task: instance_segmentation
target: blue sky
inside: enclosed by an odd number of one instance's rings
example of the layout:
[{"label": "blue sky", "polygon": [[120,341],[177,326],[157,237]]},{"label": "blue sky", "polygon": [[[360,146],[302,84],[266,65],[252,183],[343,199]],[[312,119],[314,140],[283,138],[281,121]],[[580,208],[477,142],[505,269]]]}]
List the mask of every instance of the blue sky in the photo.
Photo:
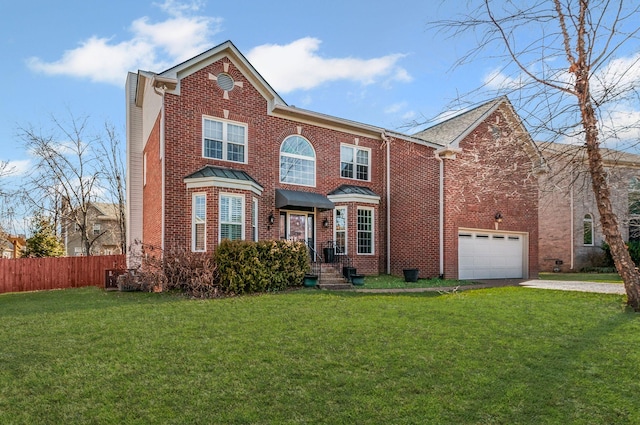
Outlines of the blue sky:
[{"label": "blue sky", "polygon": [[483,74],[491,71],[491,64],[452,74],[448,69],[461,51],[454,42],[444,42],[426,30],[426,21],[447,17],[451,11],[439,1],[400,0],[390,9],[388,3],[365,1],[202,1],[198,2],[158,1],[120,1],[100,2],[81,0],[67,0],[59,2],[24,0],[4,3],[0,16],[0,46],[3,64],[0,70],[5,84],[0,109],[0,160],[11,160],[18,172],[28,168],[31,161],[16,136],[20,127],[51,128],[50,115],[65,118],[71,113],[76,116],[90,116],[91,124],[98,128],[107,120],[124,134],[125,118],[124,85],[127,71],[142,69],[159,72],[222,42],[231,40],[289,104],[349,119],[394,129],[402,127],[406,122],[436,115],[457,93],[478,85]]}]

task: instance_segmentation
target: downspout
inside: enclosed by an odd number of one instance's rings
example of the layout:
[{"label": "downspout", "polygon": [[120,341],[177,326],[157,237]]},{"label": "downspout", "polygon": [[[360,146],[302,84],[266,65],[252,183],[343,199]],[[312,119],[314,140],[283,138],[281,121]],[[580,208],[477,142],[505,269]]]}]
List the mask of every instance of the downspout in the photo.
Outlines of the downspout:
[{"label": "downspout", "polygon": [[165,151],[165,106],[165,95],[167,88],[165,84],[160,88],[155,85],[156,81],[154,79],[153,86],[155,93],[162,96],[161,111],[159,151],[161,163],[161,248],[163,253],[165,249]]},{"label": "downspout", "polygon": [[390,201],[390,139],[387,134],[383,130],[381,137],[386,146],[386,216],[386,274],[391,274],[391,239],[390,232],[391,228]]},{"label": "downspout", "polygon": [[439,163],[439,276],[442,277],[444,276],[444,257],[443,259],[444,251],[444,201],[444,161],[437,152],[434,152],[434,156]]}]

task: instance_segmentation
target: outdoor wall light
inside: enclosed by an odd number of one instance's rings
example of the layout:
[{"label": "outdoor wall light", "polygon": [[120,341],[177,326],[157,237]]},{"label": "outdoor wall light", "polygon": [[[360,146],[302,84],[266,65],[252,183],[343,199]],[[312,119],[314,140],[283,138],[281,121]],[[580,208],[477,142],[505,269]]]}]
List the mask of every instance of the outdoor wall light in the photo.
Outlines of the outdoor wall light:
[{"label": "outdoor wall light", "polygon": [[273,214],[274,213],[270,213],[268,217],[268,222],[269,226],[272,226],[274,224],[275,218]]},{"label": "outdoor wall light", "polygon": [[500,212],[496,212],[494,218],[496,223],[501,223],[502,221],[503,216],[502,215]]},{"label": "outdoor wall light", "polygon": [[328,218],[325,218],[322,223],[322,224],[324,228],[328,228],[330,223],[329,222]]}]

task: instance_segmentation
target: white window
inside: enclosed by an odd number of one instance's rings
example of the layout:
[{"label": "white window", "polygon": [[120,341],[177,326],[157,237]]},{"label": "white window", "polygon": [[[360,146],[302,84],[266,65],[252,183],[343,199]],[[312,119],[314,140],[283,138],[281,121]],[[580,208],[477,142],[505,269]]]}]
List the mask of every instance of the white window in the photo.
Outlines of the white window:
[{"label": "white window", "polygon": [[357,254],[373,254],[374,252],[373,214],[373,209],[369,208],[359,208],[357,210]]},{"label": "white window", "polygon": [[361,148],[356,146],[342,145],[341,148],[341,177],[352,179],[369,181],[370,179],[369,165],[370,151],[369,149]]},{"label": "white window", "polygon": [[302,137],[297,136],[291,136],[285,139],[281,146],[280,155],[280,182],[294,184],[309,186],[315,186],[315,153],[313,148],[309,141]]},{"label": "white window", "polygon": [[254,241],[258,241],[258,199],[253,197],[252,202],[252,215],[251,219],[252,227],[252,240]]},{"label": "white window", "polygon": [[244,240],[244,196],[221,194],[220,199],[220,241],[225,239],[234,240]]},{"label": "white window", "polygon": [[93,235],[100,235],[101,231],[101,224],[99,223],[94,223],[93,226]]},{"label": "white window", "polygon": [[203,157],[228,161],[246,163],[247,129],[245,125],[203,117]]},{"label": "white window", "polygon": [[340,255],[343,254],[347,254],[347,208],[343,206],[335,208],[334,228],[335,234],[336,254]]},{"label": "white window", "polygon": [[206,194],[194,194],[192,198],[192,251],[197,252],[201,252],[206,250]]},{"label": "white window", "polygon": [[584,237],[583,242],[585,246],[594,246],[594,225],[592,216],[590,214],[586,214],[583,219]]},{"label": "white window", "polygon": [[77,256],[84,256],[84,248],[80,247],[75,247],[74,250],[74,255]]}]

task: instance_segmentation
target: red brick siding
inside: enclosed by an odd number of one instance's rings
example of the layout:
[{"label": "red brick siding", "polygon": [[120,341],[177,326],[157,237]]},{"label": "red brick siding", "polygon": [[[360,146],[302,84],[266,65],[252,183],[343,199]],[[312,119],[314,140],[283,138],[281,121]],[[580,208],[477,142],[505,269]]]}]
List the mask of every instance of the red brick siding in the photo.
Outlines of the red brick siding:
[{"label": "red brick siding", "polygon": [[160,158],[160,117],[159,115],[151,132],[143,151],[143,157],[146,153],[147,162],[146,169],[146,183],[143,188],[143,240],[146,245],[160,248],[162,245],[162,231],[161,227],[162,221],[162,162]]}]

